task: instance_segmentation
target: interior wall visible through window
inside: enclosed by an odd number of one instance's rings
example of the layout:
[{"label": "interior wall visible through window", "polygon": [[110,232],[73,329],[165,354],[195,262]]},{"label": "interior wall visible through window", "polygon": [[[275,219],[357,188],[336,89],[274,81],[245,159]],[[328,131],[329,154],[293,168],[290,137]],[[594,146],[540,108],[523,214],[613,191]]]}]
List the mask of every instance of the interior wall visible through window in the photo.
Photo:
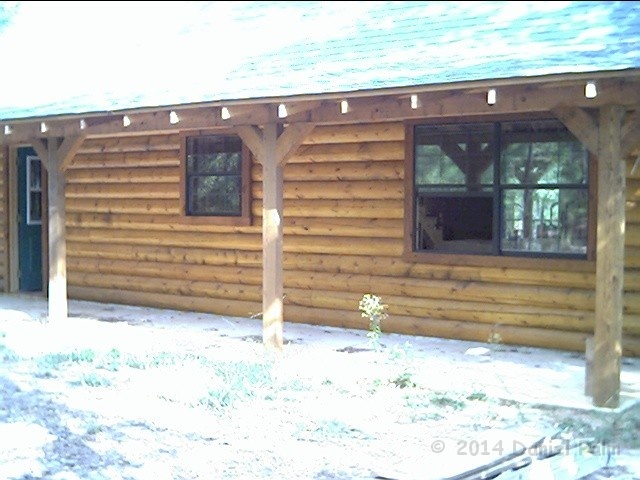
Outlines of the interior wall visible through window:
[{"label": "interior wall visible through window", "polygon": [[442,125],[419,125],[414,127],[414,165],[415,251],[424,251],[471,254],[586,258],[588,237],[589,157],[583,145],[558,120],[536,120]]}]

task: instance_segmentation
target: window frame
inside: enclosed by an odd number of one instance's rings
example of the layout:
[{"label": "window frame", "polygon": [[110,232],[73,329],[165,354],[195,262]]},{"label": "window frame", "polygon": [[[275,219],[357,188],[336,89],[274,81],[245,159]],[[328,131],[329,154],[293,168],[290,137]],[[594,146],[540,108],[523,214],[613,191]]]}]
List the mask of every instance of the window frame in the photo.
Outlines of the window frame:
[{"label": "window frame", "polygon": [[[43,213],[42,209],[43,203],[42,172],[42,163],[40,158],[36,155],[27,155],[26,160],[26,221],[27,225],[42,225],[42,217]],[[38,197],[37,205],[39,205],[40,218],[33,218],[32,213],[32,194],[36,194],[37,199]],[[38,170],[39,174],[36,178],[32,178],[32,166],[36,161],[38,164]],[[35,186],[33,184],[33,179],[37,182]]]},{"label": "window frame", "polygon": [[478,253],[458,253],[416,250],[416,239],[415,168],[414,127],[422,125],[455,124],[540,120],[555,119],[552,115],[532,114],[524,118],[520,116],[461,117],[456,119],[425,119],[409,120],[405,122],[405,168],[404,229],[404,247],[403,259],[410,262],[473,266],[497,267],[540,268],[556,270],[571,269],[582,271],[595,271],[596,221],[597,163],[593,155],[588,154],[589,168],[587,195],[588,199],[587,228],[587,249],[586,258],[578,258],[559,256],[503,254],[502,255]]},{"label": "window frame", "polygon": [[202,130],[180,131],[180,214],[182,219],[188,223],[221,225],[238,226],[242,226],[251,225],[252,221],[251,204],[252,204],[251,191],[251,175],[252,157],[250,151],[241,139],[242,144],[241,153],[241,214],[232,216],[228,215],[196,215],[188,213],[187,139],[190,137],[213,136],[226,136],[240,138],[235,132],[227,130],[212,130]]}]

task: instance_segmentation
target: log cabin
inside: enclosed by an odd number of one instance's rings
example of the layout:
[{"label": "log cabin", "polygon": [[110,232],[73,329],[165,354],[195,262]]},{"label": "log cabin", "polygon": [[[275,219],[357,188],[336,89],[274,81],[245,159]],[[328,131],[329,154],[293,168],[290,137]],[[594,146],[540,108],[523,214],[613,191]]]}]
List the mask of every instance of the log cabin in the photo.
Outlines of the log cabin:
[{"label": "log cabin", "polygon": [[[594,359],[592,378],[594,405],[613,407],[619,402],[621,356],[640,356],[640,51],[640,4],[636,2],[406,2],[328,2],[321,9],[313,2],[244,2],[235,7],[194,2],[158,7],[158,13],[174,14],[177,23],[151,22],[139,43],[92,44],[81,67],[74,53],[42,55],[37,47],[84,23],[92,25],[92,39],[100,38],[101,7],[75,7],[71,22],[32,29],[31,43],[16,44],[12,31],[32,9],[63,8],[45,3],[19,6],[0,26],[0,47],[22,51],[11,60],[38,67],[38,82],[7,74],[0,103],[0,288],[7,292],[40,291],[48,297],[50,321],[67,318],[67,298],[262,318],[264,344],[281,348],[286,321],[364,329],[369,327],[357,307],[364,293],[380,296],[389,309],[382,331],[485,342],[494,337],[507,344],[582,351],[591,341]],[[229,68],[210,64],[228,57],[205,50],[204,43],[220,44],[234,27],[242,33]],[[107,55],[117,62],[108,68],[103,63]]]}]

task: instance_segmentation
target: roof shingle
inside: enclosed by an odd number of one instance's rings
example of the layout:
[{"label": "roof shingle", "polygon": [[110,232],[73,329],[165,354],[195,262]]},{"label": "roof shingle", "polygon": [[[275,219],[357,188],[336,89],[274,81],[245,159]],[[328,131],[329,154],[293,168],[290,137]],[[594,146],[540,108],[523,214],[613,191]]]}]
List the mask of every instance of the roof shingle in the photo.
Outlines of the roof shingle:
[{"label": "roof shingle", "polygon": [[0,118],[7,119],[213,101],[301,95],[532,76],[640,68],[640,2],[375,2],[102,2],[0,2],[0,51],[9,52],[3,62],[11,73],[4,76],[0,96]]}]

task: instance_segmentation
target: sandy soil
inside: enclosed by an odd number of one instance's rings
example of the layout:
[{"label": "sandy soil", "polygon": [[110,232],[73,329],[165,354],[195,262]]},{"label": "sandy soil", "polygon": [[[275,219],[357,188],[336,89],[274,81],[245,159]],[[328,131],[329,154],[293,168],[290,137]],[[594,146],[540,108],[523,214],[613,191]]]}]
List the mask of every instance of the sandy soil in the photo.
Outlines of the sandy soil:
[{"label": "sandy soil", "polygon": [[[383,336],[379,350],[369,344],[363,332],[355,333],[345,342],[310,342],[304,336],[290,336],[282,353],[266,351],[256,330],[239,329],[240,319],[188,328],[185,324],[160,322],[156,313],[148,310],[146,318],[129,316],[114,311],[100,320],[79,318],[64,325],[48,325],[34,317],[0,310],[0,478],[7,479],[244,479],[273,478],[284,479],[445,478],[519,449],[548,434],[558,434],[562,459],[573,460],[577,472],[592,472],[587,478],[640,479],[640,407],[637,402],[617,413],[544,405],[505,398],[494,387],[501,384],[508,392],[511,379],[495,370],[513,349],[491,346],[479,354],[461,356],[459,365],[446,355],[427,355],[405,338]],[[635,371],[639,363],[629,359],[627,367]],[[533,358],[540,352],[522,348]],[[568,448],[578,442],[581,449]]]}]

